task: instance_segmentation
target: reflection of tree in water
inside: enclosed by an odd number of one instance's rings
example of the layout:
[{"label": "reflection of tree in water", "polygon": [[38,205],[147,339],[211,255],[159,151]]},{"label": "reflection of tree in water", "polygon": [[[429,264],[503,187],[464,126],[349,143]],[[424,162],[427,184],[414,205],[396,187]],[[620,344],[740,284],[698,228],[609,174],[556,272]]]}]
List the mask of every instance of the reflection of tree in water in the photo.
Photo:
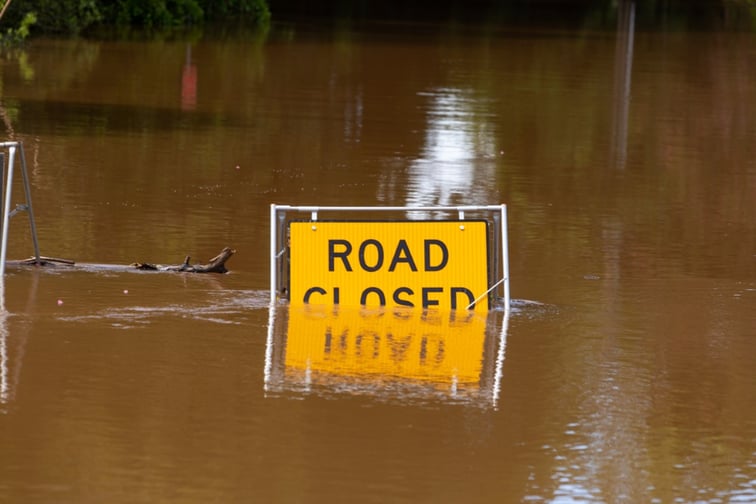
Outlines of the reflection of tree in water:
[{"label": "reflection of tree in water", "polygon": [[[35,103],[44,103],[47,97],[64,95],[81,84],[81,80],[92,73],[99,59],[101,43],[78,40],[70,44],[59,44],[37,41],[31,58],[27,47],[10,47],[2,49],[0,56],[5,62],[12,62],[17,65],[0,65],[0,89],[5,91],[5,79],[17,79],[11,72],[16,72],[23,83],[33,85],[35,91],[40,91],[41,99]],[[39,141],[38,128],[33,128],[35,135],[24,135],[23,131],[32,129],[19,126],[19,119],[23,111],[23,94],[19,94],[7,100],[4,91],[0,102],[0,119],[5,127],[4,140],[24,141],[27,151],[31,151],[30,162],[31,173],[34,177],[36,186],[45,185],[45,179],[38,174]],[[41,82],[37,75],[37,68],[43,68],[52,72],[55,76],[54,82]],[[38,117],[34,120],[45,119]],[[55,182],[49,184],[54,187]],[[18,137],[19,133],[23,138]]]}]

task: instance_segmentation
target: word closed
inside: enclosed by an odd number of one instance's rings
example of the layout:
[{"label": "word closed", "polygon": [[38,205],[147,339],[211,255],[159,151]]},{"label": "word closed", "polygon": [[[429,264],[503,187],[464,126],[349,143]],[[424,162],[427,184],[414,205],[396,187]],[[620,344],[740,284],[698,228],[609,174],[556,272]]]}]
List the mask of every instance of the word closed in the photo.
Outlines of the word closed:
[{"label": "word closed", "polygon": [[[351,222],[327,221],[323,222],[291,222],[289,226],[290,261],[289,279],[291,304],[327,304],[361,306],[398,306],[449,309],[454,310],[466,308],[488,289],[488,234],[486,221],[455,221]],[[485,301],[482,309],[488,309]]]}]

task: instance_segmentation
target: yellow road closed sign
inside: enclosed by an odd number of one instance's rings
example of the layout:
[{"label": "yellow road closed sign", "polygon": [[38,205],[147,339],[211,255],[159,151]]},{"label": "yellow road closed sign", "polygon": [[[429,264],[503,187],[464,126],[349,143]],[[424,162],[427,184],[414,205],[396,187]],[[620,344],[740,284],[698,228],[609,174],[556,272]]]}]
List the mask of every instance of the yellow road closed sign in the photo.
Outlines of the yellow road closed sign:
[{"label": "yellow road closed sign", "polygon": [[[486,221],[348,221],[293,221],[289,223],[290,268],[289,273],[290,303],[295,304],[331,304],[353,306],[400,306],[456,310],[466,308],[488,289],[488,230]],[[470,308],[488,310],[488,300],[484,301]]]}]

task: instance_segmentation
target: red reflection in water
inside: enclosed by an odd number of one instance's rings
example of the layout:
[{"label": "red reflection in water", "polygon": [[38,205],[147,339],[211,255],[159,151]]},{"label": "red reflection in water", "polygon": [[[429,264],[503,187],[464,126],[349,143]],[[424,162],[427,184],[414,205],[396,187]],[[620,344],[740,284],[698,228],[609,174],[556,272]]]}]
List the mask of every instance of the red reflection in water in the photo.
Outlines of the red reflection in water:
[{"label": "red reflection in water", "polygon": [[191,46],[187,46],[185,63],[182,70],[181,91],[181,106],[182,110],[193,110],[196,108],[197,90],[197,67],[191,62]]}]

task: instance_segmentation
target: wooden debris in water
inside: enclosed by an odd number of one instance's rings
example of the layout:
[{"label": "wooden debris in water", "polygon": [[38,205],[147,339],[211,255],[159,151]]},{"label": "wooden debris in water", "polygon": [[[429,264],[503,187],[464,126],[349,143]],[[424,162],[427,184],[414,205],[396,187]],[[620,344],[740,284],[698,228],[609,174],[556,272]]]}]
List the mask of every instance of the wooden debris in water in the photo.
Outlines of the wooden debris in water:
[{"label": "wooden debris in water", "polygon": [[118,270],[123,269],[127,270],[134,269],[148,271],[165,271],[195,273],[225,273],[229,271],[224,264],[235,254],[236,250],[226,246],[218,255],[210,259],[208,263],[192,265],[190,256],[186,256],[183,263],[179,265],[164,265],[149,263],[134,263],[125,266],[100,264],[98,265],[89,264],[85,265],[79,264],[72,260],[52,257],[40,257],[39,260],[35,257],[19,261],[7,261],[7,265],[36,266],[54,266],[59,265],[75,267],[80,266],[91,269],[97,269]]}]

